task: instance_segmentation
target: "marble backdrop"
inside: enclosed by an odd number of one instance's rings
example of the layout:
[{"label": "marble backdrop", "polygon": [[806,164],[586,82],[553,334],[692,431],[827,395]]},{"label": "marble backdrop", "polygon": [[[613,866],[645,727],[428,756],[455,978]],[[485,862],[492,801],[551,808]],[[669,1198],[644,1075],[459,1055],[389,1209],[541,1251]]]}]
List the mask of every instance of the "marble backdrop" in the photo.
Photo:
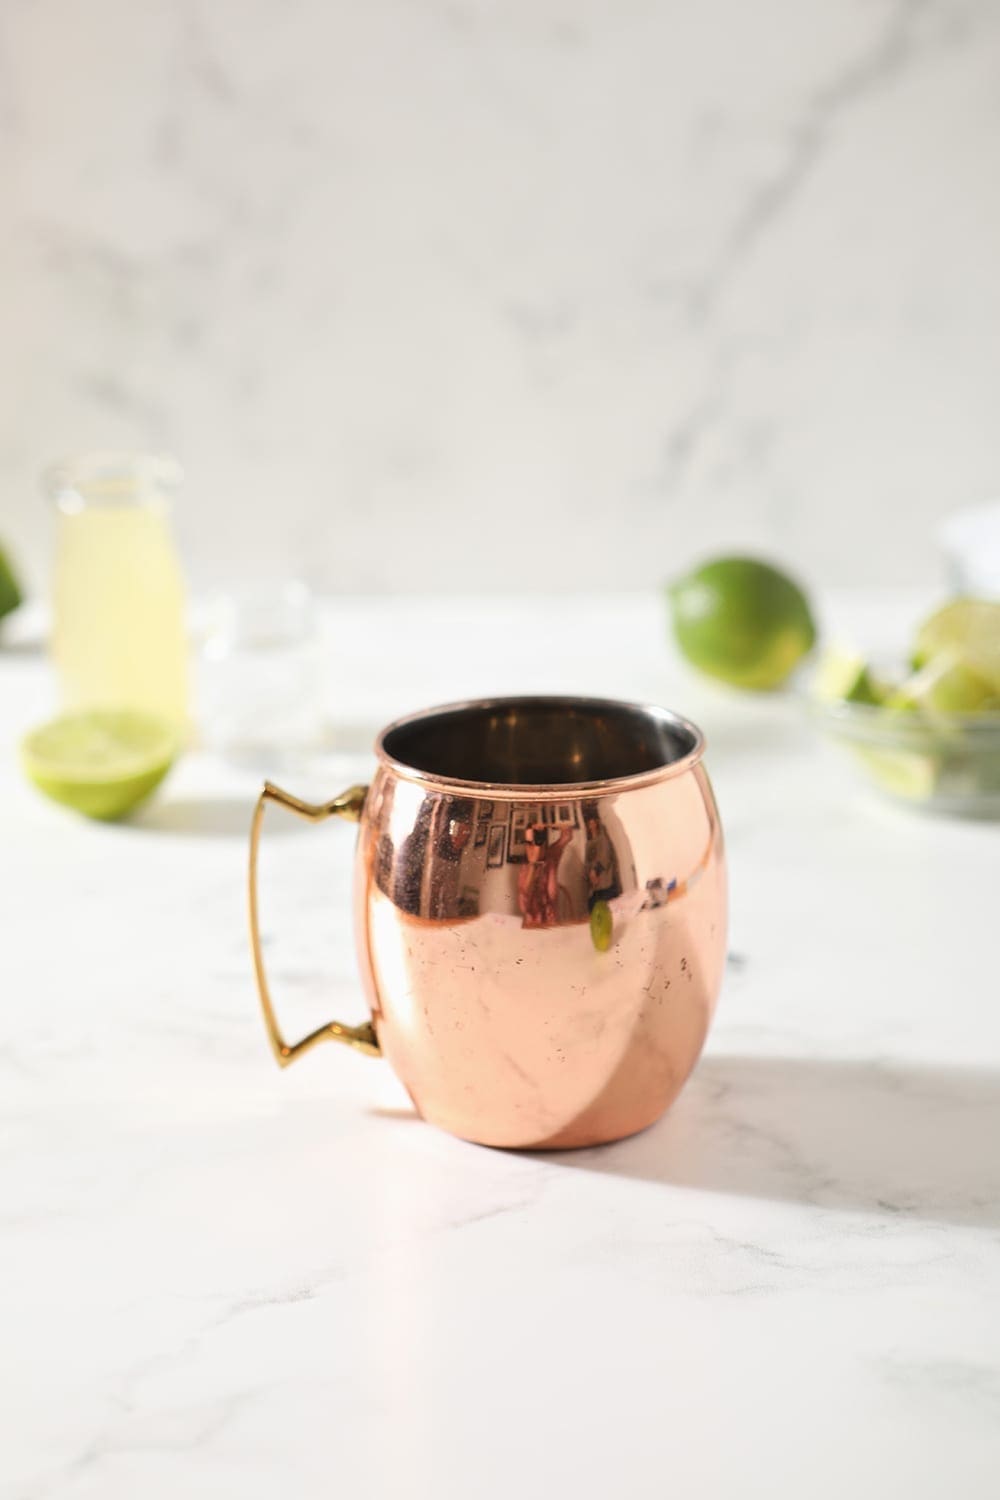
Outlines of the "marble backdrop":
[{"label": "marble backdrop", "polygon": [[1000,489],[1000,4],[986,0],[443,0],[7,0],[0,11],[0,527],[38,583],[45,577],[50,525],[35,476],[50,457],[78,446],[149,445],[176,451],[189,472],[180,528],[197,582],[248,569],[294,571],[336,589],[563,590],[648,585],[705,548],[755,545],[822,581],[909,582],[935,576],[934,523],[949,508]]}]

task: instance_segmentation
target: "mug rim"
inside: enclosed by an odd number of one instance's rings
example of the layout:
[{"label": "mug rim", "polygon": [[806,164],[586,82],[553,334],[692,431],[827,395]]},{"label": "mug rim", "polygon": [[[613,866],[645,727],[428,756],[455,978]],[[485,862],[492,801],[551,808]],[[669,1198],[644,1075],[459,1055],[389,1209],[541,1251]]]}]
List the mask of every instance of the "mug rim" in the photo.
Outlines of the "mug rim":
[{"label": "mug rim", "polygon": [[[514,802],[552,800],[614,794],[642,787],[685,774],[702,760],[705,749],[705,736],[699,727],[684,716],[655,704],[586,695],[556,694],[509,694],[476,699],[458,700],[421,709],[393,720],[378,733],[374,749],[380,764],[402,779],[435,789],[451,789]],[[577,708],[628,710],[684,731],[692,740],[691,748],[676,760],[642,771],[612,778],[574,782],[544,783],[507,783],[463,779],[422,770],[392,756],[385,748],[385,740],[395,731],[443,714],[508,707],[520,704],[562,705]]]}]

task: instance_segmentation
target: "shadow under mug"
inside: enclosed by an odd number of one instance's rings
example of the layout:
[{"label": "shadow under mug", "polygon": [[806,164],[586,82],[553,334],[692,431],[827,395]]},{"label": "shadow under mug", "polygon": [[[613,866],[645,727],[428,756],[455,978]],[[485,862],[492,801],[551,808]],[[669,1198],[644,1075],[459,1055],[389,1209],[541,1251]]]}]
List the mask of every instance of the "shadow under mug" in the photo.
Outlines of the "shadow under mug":
[{"label": "shadow under mug", "polygon": [[[250,851],[250,928],[256,976],[267,1032],[278,1063],[285,1066],[321,1041],[334,1040],[388,1059],[423,1118],[463,1138],[491,1146],[545,1148],[588,1146],[630,1135],[655,1121],[678,1094],[701,1052],[718,995],[725,955],[727,897],[722,832],[695,725],[666,710],[609,700],[520,696],[427,709],[391,724],[377,737],[375,779],[324,804],[308,804],[266,782],[253,815]],[[293,1044],[284,1041],[264,974],[255,876],[262,821],[269,800],[313,821],[337,815],[359,822],[354,875],[356,947],[371,1018],[358,1026],[332,1022]]]}]

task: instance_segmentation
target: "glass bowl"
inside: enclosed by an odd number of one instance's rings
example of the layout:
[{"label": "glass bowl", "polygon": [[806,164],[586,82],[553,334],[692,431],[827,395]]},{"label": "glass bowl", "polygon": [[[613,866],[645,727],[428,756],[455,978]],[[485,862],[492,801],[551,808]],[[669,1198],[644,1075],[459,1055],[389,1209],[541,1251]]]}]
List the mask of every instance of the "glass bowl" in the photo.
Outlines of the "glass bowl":
[{"label": "glass bowl", "polygon": [[1000,711],[973,715],[927,714],[912,710],[893,709],[842,700],[825,701],[814,694],[805,683],[802,692],[809,716],[823,735],[850,755],[858,769],[877,790],[910,806],[935,812],[981,818],[1000,818]]}]

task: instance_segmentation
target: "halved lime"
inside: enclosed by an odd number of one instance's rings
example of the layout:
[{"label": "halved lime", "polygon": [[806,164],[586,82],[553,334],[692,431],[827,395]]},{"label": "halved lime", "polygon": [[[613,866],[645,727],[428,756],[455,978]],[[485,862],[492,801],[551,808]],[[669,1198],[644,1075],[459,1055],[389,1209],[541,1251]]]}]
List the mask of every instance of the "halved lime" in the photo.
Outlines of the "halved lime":
[{"label": "halved lime", "polygon": [[22,603],[22,594],[8,557],[0,547],[0,618],[11,612]]},{"label": "halved lime", "polygon": [[179,751],[176,729],[166,721],[138,711],[124,710],[92,710],[59,717],[29,733],[21,743],[22,764],[30,780],[50,798],[94,819],[111,820],[121,818],[145,800],[165,777]]},{"label": "halved lime", "polygon": [[957,598],[942,606],[924,622],[917,634],[913,660],[922,667],[938,656],[947,654],[950,659],[960,661],[967,669],[986,681],[994,693],[1000,693],[1000,602],[965,598]]},{"label": "halved lime", "polygon": [[780,686],[814,645],[816,632],[808,601],[800,587],[784,573],[760,560],[743,557],[725,557],[712,560],[667,588],[677,642],[690,663],[702,671],[743,689],[768,690]]}]

